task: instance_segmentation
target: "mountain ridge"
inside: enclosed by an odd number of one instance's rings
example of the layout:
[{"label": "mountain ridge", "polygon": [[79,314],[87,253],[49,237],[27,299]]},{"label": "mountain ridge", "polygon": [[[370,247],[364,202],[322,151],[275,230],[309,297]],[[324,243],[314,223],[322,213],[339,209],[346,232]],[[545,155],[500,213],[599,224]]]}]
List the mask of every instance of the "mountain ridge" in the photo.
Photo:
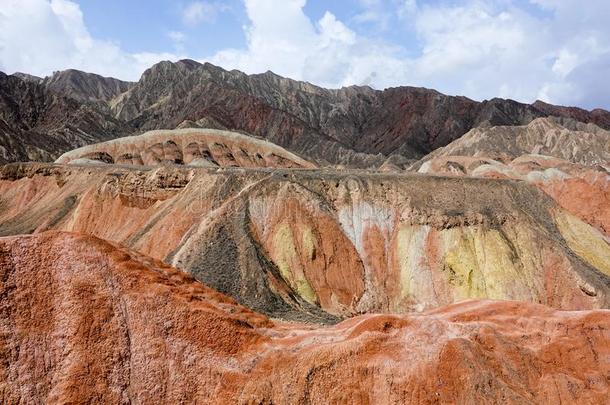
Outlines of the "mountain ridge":
[{"label": "mountain ridge", "polygon": [[[67,150],[97,142],[156,129],[174,129],[186,121],[212,121],[224,129],[247,133],[264,138],[321,165],[376,168],[390,157],[413,161],[461,137],[473,128],[503,125],[526,125],[534,119],[551,115],[570,118],[610,130],[610,112],[599,109],[588,111],[575,107],[554,106],[540,101],[530,104],[496,98],[479,102],[463,96],[449,96],[432,89],[404,86],[378,90],[365,86],[351,86],[338,89],[326,89],[312,84],[283,77],[271,72],[248,75],[237,70],[229,71],[215,65],[188,60],[175,62],[163,61],[148,68],[137,82],[127,82],[69,69],[39,80],[26,74],[0,75],[0,118],[5,122],[0,127],[0,146],[6,151],[0,158],[3,162],[37,160],[51,161]],[[58,114],[47,106],[54,102],[63,118],[49,123]],[[23,95],[33,92],[38,96],[23,99]]]}]

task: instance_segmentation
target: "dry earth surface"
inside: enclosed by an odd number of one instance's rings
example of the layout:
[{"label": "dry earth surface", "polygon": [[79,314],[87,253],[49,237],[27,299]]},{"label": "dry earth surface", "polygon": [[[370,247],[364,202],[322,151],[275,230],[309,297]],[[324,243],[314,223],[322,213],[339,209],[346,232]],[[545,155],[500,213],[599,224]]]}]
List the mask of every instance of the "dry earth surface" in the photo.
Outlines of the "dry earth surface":
[{"label": "dry earth surface", "polygon": [[2,300],[0,323],[0,401],[6,404],[29,403],[325,403],[371,404],[382,403],[509,403],[564,403],[605,404],[609,398],[610,350],[610,310],[567,312],[536,304],[511,301],[467,301],[419,314],[401,315],[364,315],[327,327],[273,321],[200,284],[182,272],[153,259],[93,237],[73,233],[47,232],[36,235],[0,238],[0,293]]}]

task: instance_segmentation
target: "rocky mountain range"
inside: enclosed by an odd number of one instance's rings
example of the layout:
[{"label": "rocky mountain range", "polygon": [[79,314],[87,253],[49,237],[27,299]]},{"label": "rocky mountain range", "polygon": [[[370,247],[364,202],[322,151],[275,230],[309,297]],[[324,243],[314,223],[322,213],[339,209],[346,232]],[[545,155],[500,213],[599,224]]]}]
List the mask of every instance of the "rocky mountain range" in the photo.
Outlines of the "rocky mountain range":
[{"label": "rocky mountain range", "polygon": [[[61,72],[50,78],[42,80],[21,75],[6,75],[0,72],[0,162],[37,160],[35,161],[52,161],[65,151],[81,146],[126,135],[132,130],[129,126],[114,117],[106,101],[93,99],[104,94],[109,94],[122,86],[110,85],[107,89],[101,90],[93,84],[100,77],[76,71]],[[113,79],[107,82],[99,81],[100,88],[104,88],[104,84],[115,83]],[[97,89],[92,94],[85,96],[85,90]],[[91,98],[93,101],[83,101],[83,98]]]},{"label": "rocky mountain range", "polygon": [[536,118],[552,115],[564,117],[610,129],[610,112],[602,110],[587,111],[580,109],[554,106],[539,102],[530,105],[501,99],[477,102],[464,97],[447,96],[432,90],[410,87],[391,88],[382,91],[356,86],[331,90],[281,77],[270,72],[251,75],[189,60],[176,62],[161,62],[149,68],[135,84],[73,70],[62,71],[43,79],[22,74],[0,75],[0,158],[3,162],[37,160],[52,161],[62,153],[83,145],[155,129],[173,129],[189,123],[199,126],[240,131],[266,139],[321,165],[369,168],[379,166],[389,158],[401,165],[418,158],[459,138],[473,128],[503,125],[526,125]]}]

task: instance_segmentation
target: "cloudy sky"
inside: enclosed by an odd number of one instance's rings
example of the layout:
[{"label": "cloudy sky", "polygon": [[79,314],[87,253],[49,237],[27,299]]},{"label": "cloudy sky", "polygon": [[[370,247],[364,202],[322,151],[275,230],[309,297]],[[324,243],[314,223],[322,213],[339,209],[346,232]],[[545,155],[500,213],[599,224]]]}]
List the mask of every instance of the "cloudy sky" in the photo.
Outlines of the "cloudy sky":
[{"label": "cloudy sky", "polygon": [[329,87],[366,83],[378,89],[401,85],[425,86],[449,94],[466,96],[479,100],[500,97],[529,102],[539,99],[558,104],[610,108],[610,1],[606,0],[326,0],[200,0],[196,1],[144,0],[0,0],[0,70],[9,73],[19,71],[44,76],[61,69],[74,68],[129,80],[136,80],[146,68],[158,61],[187,58],[214,63],[228,69],[235,68],[250,73],[267,71]]}]

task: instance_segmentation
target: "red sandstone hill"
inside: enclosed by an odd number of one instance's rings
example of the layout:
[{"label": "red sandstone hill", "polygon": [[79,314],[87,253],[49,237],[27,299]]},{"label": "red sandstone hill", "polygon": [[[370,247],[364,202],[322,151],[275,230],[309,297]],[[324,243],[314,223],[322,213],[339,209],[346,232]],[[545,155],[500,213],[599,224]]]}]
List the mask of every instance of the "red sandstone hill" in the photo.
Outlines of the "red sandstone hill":
[{"label": "red sandstone hill", "polygon": [[71,233],[48,232],[33,236],[0,238],[0,311],[0,401],[4,404],[33,403],[288,403],[295,404],[318,403],[449,403],[472,404],[495,403],[569,403],[580,404],[605,403],[610,395],[610,310],[570,312],[557,311],[541,305],[507,301],[468,301],[421,314],[404,316],[386,315],[363,315],[326,328],[272,321],[243,307],[176,270],[157,261],[99,239]]},{"label": "red sandstone hill", "polygon": [[402,87],[381,91],[358,86],[330,90],[267,73],[251,75],[187,60],[155,64],[135,84],[68,69],[43,79],[24,74],[0,75],[0,163],[22,160],[53,161],[57,163],[16,163],[0,166],[0,366],[0,403],[246,403],[251,404],[370,403],[547,403],[610,403],[610,112],[497,99],[479,102],[422,88]]},{"label": "red sandstone hill", "polygon": [[0,168],[0,235],[17,235],[54,229],[85,233],[110,240],[171,264],[256,311],[284,319],[328,322],[364,313],[404,313],[422,311],[470,298],[510,299],[541,303],[560,309],[610,308],[610,246],[602,233],[563,209],[544,193],[522,181],[480,178],[438,177],[411,173],[393,174],[322,170],[296,170],[271,168],[203,168],[174,165],[158,167],[103,165],[52,165],[38,164],[10,164]]}]

